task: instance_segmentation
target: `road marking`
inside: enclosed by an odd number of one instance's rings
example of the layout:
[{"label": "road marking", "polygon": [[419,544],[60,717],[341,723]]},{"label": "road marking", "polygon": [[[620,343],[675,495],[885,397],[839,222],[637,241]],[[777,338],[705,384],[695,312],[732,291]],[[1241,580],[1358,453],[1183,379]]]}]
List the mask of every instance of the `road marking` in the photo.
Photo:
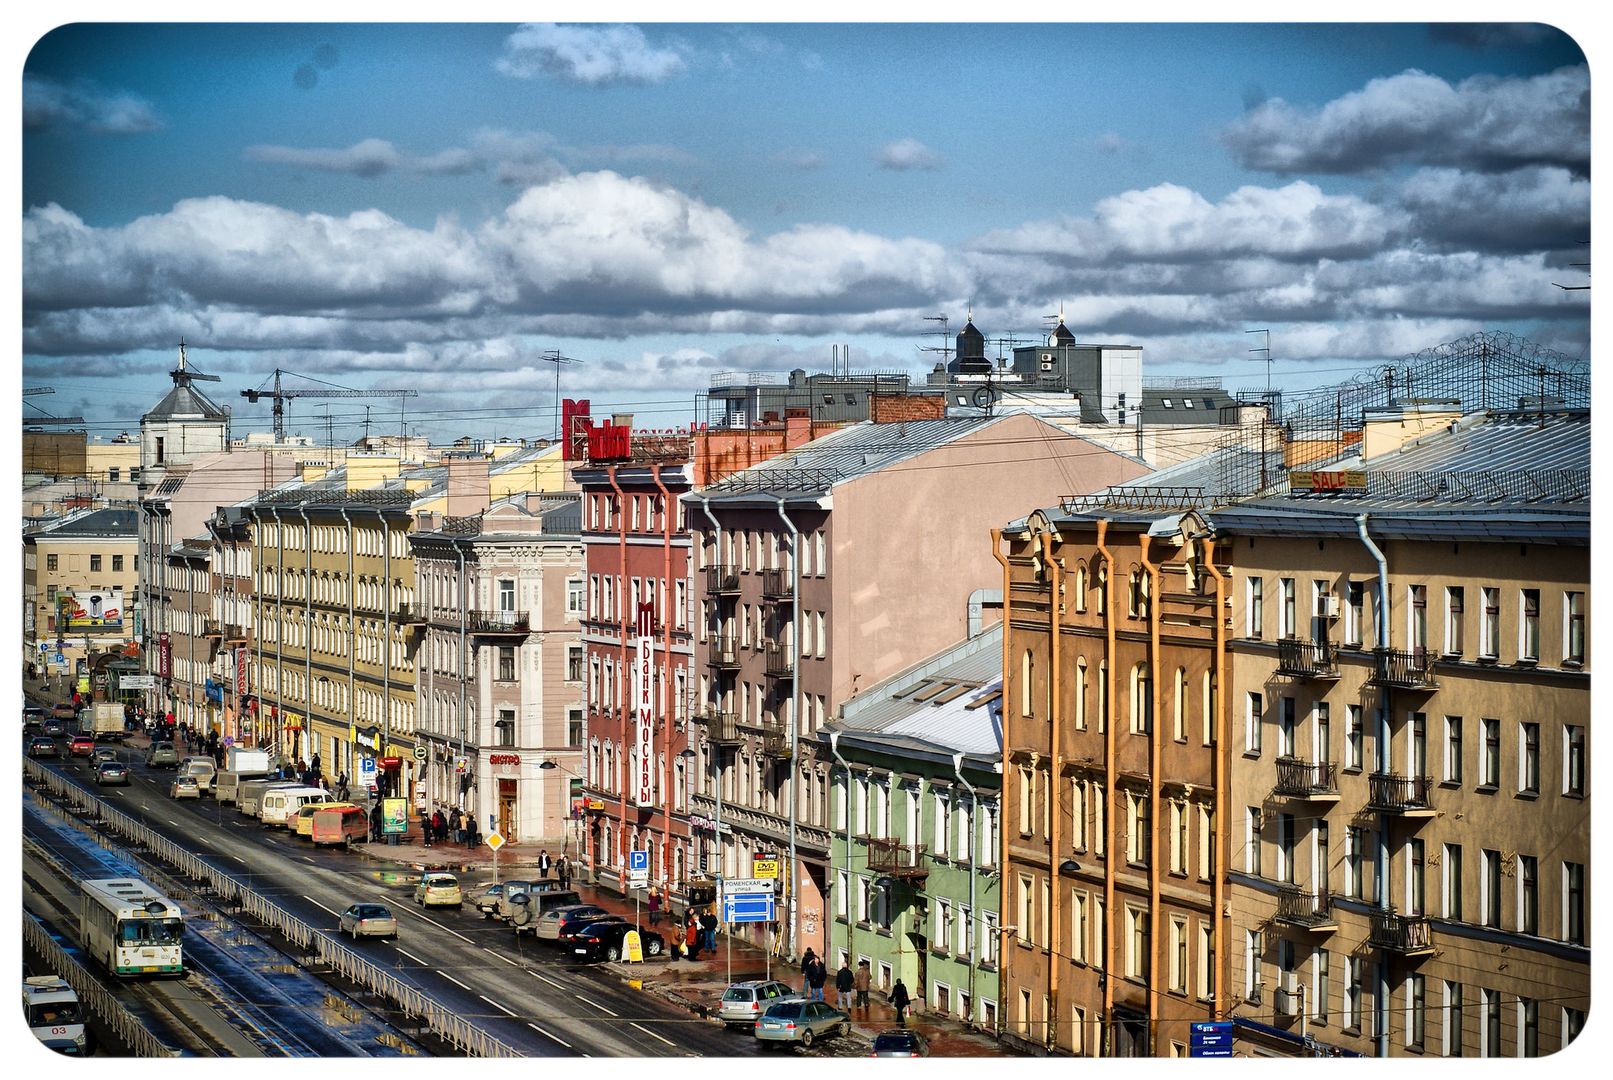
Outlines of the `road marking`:
[{"label": "road marking", "polygon": [[438,972],[445,978],[459,986],[465,990],[474,993],[472,988],[445,972]]},{"label": "road marking", "polygon": [[340,918],[340,914],[332,909],[305,894],[301,894],[305,899],[331,914]]},{"label": "road marking", "polygon": [[243,864],[244,865],[248,865],[247,860],[240,857],[232,854],[230,857]]},{"label": "road marking", "polygon": [[181,827],[179,822],[172,819],[167,819],[170,824],[176,827]]},{"label": "road marking", "polygon": [[310,856],[305,855],[301,856],[303,860],[313,864],[316,861]]},{"label": "road marking", "polygon": [[631,1026],[652,1037],[670,1046],[676,1046],[676,1044],[660,1035],[644,1027],[637,1023],[629,1022]]},{"label": "road marking", "polygon": [[416,913],[421,919],[468,943],[474,943],[471,939],[460,933],[422,914]]},{"label": "road marking", "polygon": [[550,979],[529,968],[528,973],[541,981],[558,989],[566,990],[567,988],[561,984]]},{"label": "road marking", "polygon": [[528,1026],[542,1035],[568,1049],[572,1048],[570,1044],[535,1024],[529,1022]]},{"label": "road marking", "polygon": [[521,967],[521,965],[514,961],[493,950],[484,947],[484,951],[488,952],[493,956],[513,966]]},{"label": "road marking", "polygon": [[394,945],[394,947],[398,952],[412,960],[423,967],[427,966],[426,962],[403,949]]},{"label": "road marking", "polygon": [[483,995],[478,995],[483,1000],[504,1012],[508,1016],[514,1017],[519,1015],[495,1001]]},{"label": "road marking", "polygon": [[605,1013],[614,1017],[619,1015],[606,1007],[582,995],[576,994],[578,999],[596,1008]]}]

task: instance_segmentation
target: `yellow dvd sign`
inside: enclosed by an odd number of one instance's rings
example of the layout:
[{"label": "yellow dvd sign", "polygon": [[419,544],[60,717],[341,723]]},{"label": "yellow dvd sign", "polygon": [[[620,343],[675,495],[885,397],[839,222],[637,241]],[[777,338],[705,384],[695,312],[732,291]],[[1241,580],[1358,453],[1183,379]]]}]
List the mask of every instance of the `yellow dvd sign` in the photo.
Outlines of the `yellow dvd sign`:
[{"label": "yellow dvd sign", "polygon": [[779,877],[780,871],[779,859],[754,859],[752,869],[753,877],[760,878],[775,879]]}]

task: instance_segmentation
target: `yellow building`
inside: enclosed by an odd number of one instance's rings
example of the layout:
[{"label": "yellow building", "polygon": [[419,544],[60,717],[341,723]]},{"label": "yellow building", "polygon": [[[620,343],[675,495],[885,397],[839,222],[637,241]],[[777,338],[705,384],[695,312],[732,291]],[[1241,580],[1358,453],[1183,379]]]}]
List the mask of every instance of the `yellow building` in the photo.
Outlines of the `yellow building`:
[{"label": "yellow building", "polygon": [[24,535],[24,662],[59,675],[79,674],[86,662],[123,654],[134,638],[135,617],[131,607],[137,598],[137,513],[128,507],[85,510]]}]

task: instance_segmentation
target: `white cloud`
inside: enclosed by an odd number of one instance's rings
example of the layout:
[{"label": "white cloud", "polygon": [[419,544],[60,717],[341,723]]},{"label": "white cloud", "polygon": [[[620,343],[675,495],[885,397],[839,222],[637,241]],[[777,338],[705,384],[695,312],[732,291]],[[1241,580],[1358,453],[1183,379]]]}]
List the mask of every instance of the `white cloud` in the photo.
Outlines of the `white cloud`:
[{"label": "white cloud", "polygon": [[677,49],[653,46],[638,27],[629,25],[585,26],[534,23],[523,25],[506,39],[504,53],[495,63],[497,71],[516,78],[529,79],[542,74],[585,85],[599,86],[617,83],[648,84],[661,82],[684,72],[687,62]]},{"label": "white cloud", "polygon": [[940,168],[943,163],[941,157],[932,149],[915,139],[908,137],[889,143],[882,147],[877,156],[878,163],[883,168],[895,171],[924,170],[934,170]]},{"label": "white cloud", "polygon": [[23,81],[23,125],[25,130],[42,130],[64,127],[81,127],[103,134],[139,134],[159,130],[162,126],[151,103],[131,93],[105,90],[86,80],[69,84],[36,75],[25,75]]}]

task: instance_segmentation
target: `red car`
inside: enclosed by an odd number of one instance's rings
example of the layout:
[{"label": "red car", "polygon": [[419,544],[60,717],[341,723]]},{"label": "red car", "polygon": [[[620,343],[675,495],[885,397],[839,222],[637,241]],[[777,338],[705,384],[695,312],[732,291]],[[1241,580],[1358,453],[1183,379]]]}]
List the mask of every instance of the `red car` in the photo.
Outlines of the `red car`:
[{"label": "red car", "polygon": [[83,735],[74,735],[69,745],[69,756],[76,756],[88,757],[92,754],[96,747],[95,739],[91,736]]}]

